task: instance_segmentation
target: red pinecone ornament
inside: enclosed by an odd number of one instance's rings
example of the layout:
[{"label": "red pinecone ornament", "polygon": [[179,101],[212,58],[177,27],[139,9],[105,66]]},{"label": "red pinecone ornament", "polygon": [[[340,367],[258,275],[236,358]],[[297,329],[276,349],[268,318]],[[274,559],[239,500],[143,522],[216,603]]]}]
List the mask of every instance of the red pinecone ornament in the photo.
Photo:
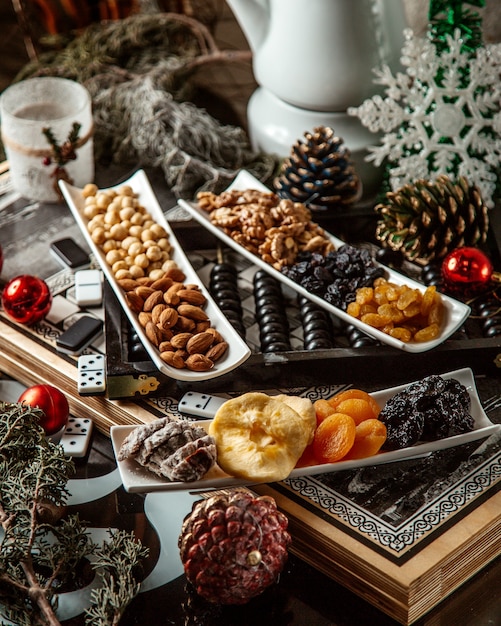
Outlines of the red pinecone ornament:
[{"label": "red pinecone ornament", "polygon": [[184,520],[179,540],[180,554],[186,576],[196,589],[197,593],[211,603],[231,605],[244,604],[261,593],[276,581],[287,560],[291,538],[287,530],[289,519],[277,509],[274,499],[266,496],[258,497],[243,489],[235,489],[194,503],[191,513]]}]

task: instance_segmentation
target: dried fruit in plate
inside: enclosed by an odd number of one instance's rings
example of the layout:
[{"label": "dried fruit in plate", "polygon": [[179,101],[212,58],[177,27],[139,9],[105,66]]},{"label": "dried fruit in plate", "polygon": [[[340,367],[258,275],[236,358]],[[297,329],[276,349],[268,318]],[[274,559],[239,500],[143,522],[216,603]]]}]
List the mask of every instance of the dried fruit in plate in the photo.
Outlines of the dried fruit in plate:
[{"label": "dried fruit in plate", "polygon": [[314,407],[316,415],[317,426],[325,419],[329,416],[336,412],[335,408],[325,399],[319,399],[314,402]]},{"label": "dried fruit in plate", "polygon": [[[364,400],[369,405],[372,415],[369,417],[378,417],[379,413],[381,409],[376,400],[366,391],[359,389],[353,388],[338,393],[328,399],[327,401],[334,409],[338,409],[345,402],[349,400]],[[339,412],[346,412],[350,414],[348,411],[339,410]]]},{"label": "dried fruit in plate", "polygon": [[349,460],[366,458],[374,455],[378,453],[386,440],[386,426],[380,420],[372,418],[363,421],[356,425],[355,439],[352,447],[343,460]]},{"label": "dried fruit in plate", "polygon": [[356,428],[355,420],[348,415],[341,413],[334,413],[325,419],[316,429],[313,444],[313,451],[316,458],[320,463],[334,463],[343,459],[352,447],[355,440]]},{"label": "dried fruit in plate", "polygon": [[438,375],[431,375],[411,384],[388,400],[380,413],[379,418],[387,427],[387,439],[383,447],[386,451],[409,447],[421,441],[433,441],[468,432],[474,429],[474,420],[470,413],[471,400],[466,387],[456,379],[444,379]]},{"label": "dried fruit in plate", "polygon": [[236,477],[258,482],[273,482],[285,479],[296,465],[311,437],[312,428],[297,412],[285,403],[263,393],[249,392],[226,402],[219,408],[209,427],[209,433],[216,442],[218,464],[225,472]]},{"label": "dried fruit in plate", "polygon": [[256,497],[248,491],[239,489],[215,494],[206,499],[195,502],[190,513],[184,519],[178,541],[180,556],[187,579],[194,587],[197,593],[211,603],[227,605],[241,605],[260,594],[276,581],[288,558],[288,548],[291,542],[287,517],[277,509],[275,499],[266,496]]},{"label": "dried fruit in plate", "polygon": [[216,448],[214,440],[201,428],[184,421],[172,421],[167,418],[161,418],[150,423],[137,427],[126,437],[121,446],[117,457],[119,461],[131,458],[157,475],[174,481],[193,482],[203,477],[216,462]]},{"label": "dried fruit in plate", "polygon": [[357,289],[355,301],[349,303],[347,309],[348,314],[400,341],[421,343],[434,340],[439,337],[444,314],[444,307],[442,299],[435,286],[428,286],[424,292],[404,284],[398,285],[380,277],[375,280],[372,288],[361,288]]},{"label": "dried fruit in plate", "polygon": [[308,398],[304,397],[283,394],[279,394],[274,398],[283,402],[295,410],[304,421],[311,434],[309,438],[308,444],[312,443],[315,430],[317,423],[314,406]]}]

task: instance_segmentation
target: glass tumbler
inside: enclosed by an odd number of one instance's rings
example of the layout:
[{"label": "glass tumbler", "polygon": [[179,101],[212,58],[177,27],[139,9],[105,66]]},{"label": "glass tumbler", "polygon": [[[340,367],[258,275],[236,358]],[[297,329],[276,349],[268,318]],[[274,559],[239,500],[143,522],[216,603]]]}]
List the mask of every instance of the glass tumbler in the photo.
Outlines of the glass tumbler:
[{"label": "glass tumbler", "polygon": [[[94,180],[93,125],[91,96],[85,87],[74,81],[57,77],[38,77],[24,80],[7,88],[0,96],[0,115],[2,139],[9,165],[13,189],[26,198],[43,202],[61,202],[57,181],[61,178],[80,187]],[[57,149],[53,148],[46,133],[50,132]],[[72,135],[75,123],[81,125],[77,133]]]}]

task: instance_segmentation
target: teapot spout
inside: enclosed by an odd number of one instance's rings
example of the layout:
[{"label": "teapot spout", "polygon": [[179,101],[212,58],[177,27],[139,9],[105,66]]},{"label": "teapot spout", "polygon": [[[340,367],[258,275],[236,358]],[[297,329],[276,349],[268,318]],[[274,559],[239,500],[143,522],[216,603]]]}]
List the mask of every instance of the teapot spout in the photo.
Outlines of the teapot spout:
[{"label": "teapot spout", "polygon": [[253,53],[255,53],[260,47],[268,30],[270,17],[269,12],[268,0],[227,0],[227,3],[230,7],[246,38]]}]

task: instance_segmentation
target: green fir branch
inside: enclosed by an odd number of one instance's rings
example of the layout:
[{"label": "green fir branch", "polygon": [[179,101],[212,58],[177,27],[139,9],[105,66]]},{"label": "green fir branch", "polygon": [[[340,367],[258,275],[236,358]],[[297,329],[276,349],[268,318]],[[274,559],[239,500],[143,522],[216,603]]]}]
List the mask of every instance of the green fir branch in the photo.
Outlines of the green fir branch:
[{"label": "green fir branch", "polygon": [[91,541],[89,533],[77,515],[64,515],[68,495],[67,483],[74,470],[73,460],[65,456],[63,447],[49,441],[40,425],[41,410],[22,404],[0,403],[0,541],[0,624],[3,619],[20,626],[61,626],[56,614],[58,595],[65,588],[75,582],[79,564],[86,558],[94,561],[103,582],[102,589],[95,591],[94,600],[96,615],[112,615],[109,622],[89,622],[104,625],[118,624],[123,611],[140,589],[135,577],[141,559],[147,554],[147,550],[128,533],[116,532],[109,543],[98,546]]}]

